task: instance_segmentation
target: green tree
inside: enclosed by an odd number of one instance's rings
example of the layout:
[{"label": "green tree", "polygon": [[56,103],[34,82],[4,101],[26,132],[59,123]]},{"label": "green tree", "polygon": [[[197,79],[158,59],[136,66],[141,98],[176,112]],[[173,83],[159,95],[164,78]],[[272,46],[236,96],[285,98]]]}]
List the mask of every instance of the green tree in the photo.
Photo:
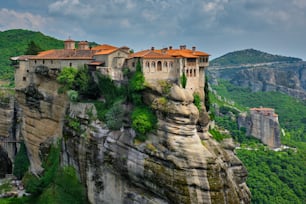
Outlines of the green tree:
[{"label": "green tree", "polygon": [[26,55],[36,55],[40,52],[42,51],[42,47],[41,49],[40,46],[38,46],[32,39],[28,44],[28,46],[25,52]]},{"label": "green tree", "polygon": [[184,71],[180,79],[181,84],[183,88],[186,88],[187,82],[187,78],[185,74],[185,73]]},{"label": "green tree", "polygon": [[205,100],[204,102],[207,113],[210,109],[210,99],[209,94],[208,79],[206,74],[205,78],[205,82],[204,91],[205,97],[204,101]]},{"label": "green tree", "polygon": [[15,157],[14,161],[14,165],[13,174],[19,179],[21,179],[27,171],[30,164],[27,153],[26,147],[24,143],[22,143],[24,142],[20,143],[20,148],[18,152]]},{"label": "green tree", "polygon": [[70,89],[73,89],[73,86],[75,82],[75,78],[78,72],[78,70],[76,68],[72,67],[64,67],[61,71],[58,77],[57,76],[57,81],[61,84],[63,85],[63,91],[66,91]]}]

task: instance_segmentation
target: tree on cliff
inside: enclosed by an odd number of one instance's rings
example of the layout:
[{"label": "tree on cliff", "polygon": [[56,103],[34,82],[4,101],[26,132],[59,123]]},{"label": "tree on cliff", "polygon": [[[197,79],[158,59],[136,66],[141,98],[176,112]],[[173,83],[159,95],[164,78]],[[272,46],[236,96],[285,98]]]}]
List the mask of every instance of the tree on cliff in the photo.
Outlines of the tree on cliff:
[{"label": "tree on cliff", "polygon": [[38,46],[35,42],[31,40],[28,44],[28,46],[25,52],[26,55],[36,55],[40,52],[42,51],[42,47],[41,49],[40,46]]}]

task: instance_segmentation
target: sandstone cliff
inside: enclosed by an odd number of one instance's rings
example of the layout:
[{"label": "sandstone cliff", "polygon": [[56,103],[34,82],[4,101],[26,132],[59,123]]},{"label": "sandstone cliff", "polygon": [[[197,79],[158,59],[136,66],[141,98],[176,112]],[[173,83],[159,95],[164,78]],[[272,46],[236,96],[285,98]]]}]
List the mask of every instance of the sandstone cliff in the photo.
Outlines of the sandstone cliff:
[{"label": "sandstone cliff", "polygon": [[[273,110],[271,114],[267,114],[265,110],[267,109],[259,108],[257,109],[251,110],[249,114],[245,113],[241,113],[238,118],[238,124],[239,128],[244,127],[246,128],[246,134],[249,135],[253,136],[258,139],[260,139],[263,143],[267,145],[271,148],[277,148],[281,146],[280,135],[280,126],[279,124],[277,115],[275,114],[273,109],[271,109],[272,110]],[[265,111],[260,111],[263,110]]]},{"label": "sandstone cliff", "polygon": [[[119,131],[111,131],[102,123],[93,119],[86,114],[90,109],[93,114],[95,110],[91,104],[71,104],[69,108],[69,117],[75,119],[81,123],[81,135],[67,124],[64,128],[63,154],[62,159],[63,165],[69,164],[75,166],[83,183],[86,184],[88,196],[91,203],[227,203],[250,203],[250,193],[245,182],[247,173],[241,162],[233,153],[233,145],[224,145],[225,149],[207,135],[204,128],[198,128],[208,122],[206,114],[199,115],[199,110],[192,104],[193,98],[192,94],[185,90],[173,85],[165,100],[159,100],[166,95],[157,84],[147,89],[144,94],[147,104],[152,106],[156,111],[158,118],[157,131],[150,133],[147,141],[143,143],[135,142],[135,133],[127,124]],[[201,141],[199,134],[206,140]],[[125,106],[126,111],[129,111],[129,107]]]}]

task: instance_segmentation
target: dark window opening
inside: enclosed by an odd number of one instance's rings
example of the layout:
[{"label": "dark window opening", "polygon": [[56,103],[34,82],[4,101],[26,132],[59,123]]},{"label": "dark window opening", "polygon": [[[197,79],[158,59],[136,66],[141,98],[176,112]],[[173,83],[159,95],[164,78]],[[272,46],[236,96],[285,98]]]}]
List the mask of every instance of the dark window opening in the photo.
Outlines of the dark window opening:
[{"label": "dark window opening", "polygon": [[23,77],[23,81],[26,81],[26,77]]}]

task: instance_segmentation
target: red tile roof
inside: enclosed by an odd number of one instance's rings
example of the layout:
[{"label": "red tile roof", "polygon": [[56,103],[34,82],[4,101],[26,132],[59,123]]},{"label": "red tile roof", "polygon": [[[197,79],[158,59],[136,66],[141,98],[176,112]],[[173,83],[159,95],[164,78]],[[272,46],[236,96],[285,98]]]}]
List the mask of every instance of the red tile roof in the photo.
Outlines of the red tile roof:
[{"label": "red tile roof", "polygon": [[138,57],[145,58],[171,58],[176,57],[193,58],[197,58],[200,56],[208,56],[210,55],[206,53],[201,51],[195,51],[188,49],[169,49],[157,50],[152,49],[148,50],[145,50],[134,53],[130,55],[130,58]]}]

